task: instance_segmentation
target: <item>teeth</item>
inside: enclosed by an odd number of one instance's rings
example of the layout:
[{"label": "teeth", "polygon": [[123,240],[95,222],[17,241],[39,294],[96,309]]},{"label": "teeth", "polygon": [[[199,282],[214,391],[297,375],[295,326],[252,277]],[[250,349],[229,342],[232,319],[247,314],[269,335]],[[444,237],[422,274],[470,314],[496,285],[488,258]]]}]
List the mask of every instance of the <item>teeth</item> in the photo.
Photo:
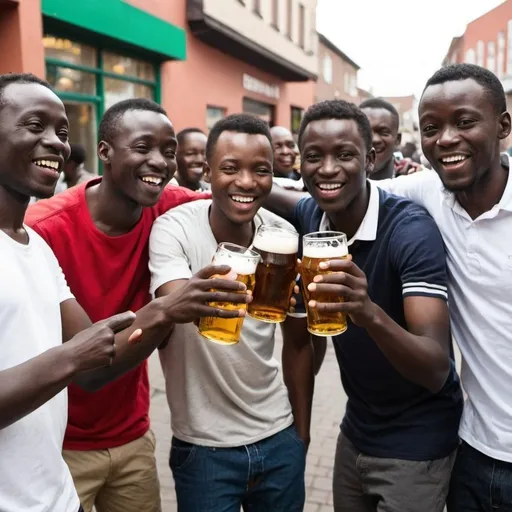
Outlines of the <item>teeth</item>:
[{"label": "teeth", "polygon": [[141,177],[141,180],[145,182],[157,185],[160,185],[163,181],[163,179],[161,178],[150,176],[143,176],[145,177]]},{"label": "teeth", "polygon": [[341,188],[343,186],[340,184],[333,184],[323,183],[318,185],[320,189],[325,190],[333,190]]},{"label": "teeth", "polygon": [[34,162],[37,166],[42,167],[49,168],[53,170],[58,170],[59,168],[59,164],[57,161],[49,160],[35,160]]},{"label": "teeth", "polygon": [[466,159],[467,157],[463,155],[456,155],[448,157],[442,159],[442,162],[445,163],[453,163],[462,161]]},{"label": "teeth", "polygon": [[232,196],[232,199],[237,202],[244,203],[249,203],[253,202],[255,198],[254,197],[240,196]]}]

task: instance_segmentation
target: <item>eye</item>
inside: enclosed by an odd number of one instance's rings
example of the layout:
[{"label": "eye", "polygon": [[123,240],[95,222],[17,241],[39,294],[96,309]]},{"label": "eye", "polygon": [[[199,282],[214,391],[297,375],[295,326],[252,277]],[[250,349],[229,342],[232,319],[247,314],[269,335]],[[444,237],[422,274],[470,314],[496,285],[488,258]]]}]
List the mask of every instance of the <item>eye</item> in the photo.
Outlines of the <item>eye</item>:
[{"label": "eye", "polygon": [[338,158],[344,160],[348,160],[352,158],[353,156],[354,155],[350,152],[346,151],[343,151],[339,153]]},{"label": "eye", "polygon": [[313,163],[318,162],[320,159],[320,155],[316,153],[310,152],[312,153],[307,153],[305,158],[307,162]]},{"label": "eye", "polygon": [[142,154],[145,154],[149,152],[149,149],[147,145],[143,144],[139,144],[134,147],[134,148],[136,151]]},{"label": "eye", "polygon": [[35,131],[42,131],[44,128],[41,122],[36,120],[32,120],[34,121],[30,121],[27,125],[30,130]]},{"label": "eye", "polygon": [[262,175],[267,175],[272,174],[272,171],[266,168],[259,168],[255,171],[259,174]]},{"label": "eye", "polygon": [[166,158],[170,158],[174,159],[176,156],[176,152],[173,150],[169,150],[171,149],[164,151],[164,155]]},{"label": "eye", "polygon": [[225,165],[221,167],[220,166],[220,170],[228,174],[233,174],[237,172],[237,169],[234,167],[230,165]]},{"label": "eye", "polygon": [[424,135],[428,136],[434,134],[436,130],[436,128],[434,125],[430,124],[423,127],[422,132]]},{"label": "eye", "polygon": [[57,135],[63,142],[67,142],[69,137],[68,131],[66,130],[60,130],[57,134]]},{"label": "eye", "polygon": [[461,119],[457,124],[457,126],[463,128],[467,128],[471,127],[477,122],[471,119]]}]

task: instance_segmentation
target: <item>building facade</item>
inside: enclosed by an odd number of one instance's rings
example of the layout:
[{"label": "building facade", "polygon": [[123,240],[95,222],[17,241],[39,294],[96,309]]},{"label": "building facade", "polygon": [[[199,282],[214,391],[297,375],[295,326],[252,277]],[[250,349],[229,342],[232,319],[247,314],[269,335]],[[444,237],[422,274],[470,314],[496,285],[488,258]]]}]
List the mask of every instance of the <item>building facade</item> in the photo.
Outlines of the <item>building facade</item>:
[{"label": "building facade", "polygon": [[408,95],[410,96],[388,97],[383,98],[394,106],[399,113],[400,121],[400,131],[402,134],[402,143],[413,142],[418,145],[420,139],[419,134],[418,109],[418,102],[414,95]]},{"label": "building facade", "polygon": [[[168,112],[177,130],[192,126],[207,130],[223,115],[243,111],[259,115],[271,124],[280,124],[292,128],[300,123],[302,113],[313,101],[317,69],[316,0],[96,0],[76,2],[67,0],[0,0],[0,72],[31,72],[48,80],[65,103],[70,123],[70,141],[83,143],[89,155],[95,155],[97,126],[104,111],[118,101],[133,97],[146,97],[161,103]],[[98,171],[97,159],[89,158],[91,171]]]},{"label": "building facade", "polygon": [[359,97],[359,93],[357,85],[357,73],[360,67],[327,38],[321,34],[318,34],[318,76],[316,88],[316,101],[320,101],[332,99],[340,99],[351,102],[357,102]]}]

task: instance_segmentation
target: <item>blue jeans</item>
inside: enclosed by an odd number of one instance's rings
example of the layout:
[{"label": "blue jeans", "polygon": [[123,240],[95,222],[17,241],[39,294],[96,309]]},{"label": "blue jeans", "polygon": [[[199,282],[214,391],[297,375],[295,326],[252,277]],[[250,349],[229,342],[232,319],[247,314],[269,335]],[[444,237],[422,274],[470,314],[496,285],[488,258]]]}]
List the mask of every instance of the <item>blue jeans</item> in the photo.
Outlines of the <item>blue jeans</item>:
[{"label": "blue jeans", "polygon": [[218,448],[198,446],[173,438],[170,456],[170,465],[174,478],[179,512],[240,512],[241,506],[245,512],[302,512],[305,500],[305,447],[293,426],[254,444],[233,448]]},{"label": "blue jeans", "polygon": [[476,450],[466,443],[461,442],[452,475],[447,505],[448,512],[512,512],[512,464],[491,458]]}]

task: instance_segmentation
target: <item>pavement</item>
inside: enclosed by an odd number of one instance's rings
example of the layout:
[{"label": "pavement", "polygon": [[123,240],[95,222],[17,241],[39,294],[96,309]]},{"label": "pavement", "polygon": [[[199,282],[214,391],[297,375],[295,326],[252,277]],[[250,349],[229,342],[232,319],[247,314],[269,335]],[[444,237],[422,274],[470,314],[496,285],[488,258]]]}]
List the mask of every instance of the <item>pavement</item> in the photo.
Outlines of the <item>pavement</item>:
[{"label": "pavement", "polygon": [[[345,406],[346,398],[341,386],[338,368],[332,344],[328,343],[326,355],[322,368],[316,380],[313,410],[312,415],[311,442],[308,454],[306,472],[306,504],[304,512],[333,512],[332,489],[332,476],[335,450],[339,427]],[[161,487],[163,512],[177,512],[173,480],[168,464],[171,437],[170,422],[170,414],[165,393],[165,386],[158,355],[154,353],[149,362],[152,393],[150,416],[153,430],[157,440],[156,454]],[[276,340],[275,356],[280,359],[282,341],[279,333]]]}]

